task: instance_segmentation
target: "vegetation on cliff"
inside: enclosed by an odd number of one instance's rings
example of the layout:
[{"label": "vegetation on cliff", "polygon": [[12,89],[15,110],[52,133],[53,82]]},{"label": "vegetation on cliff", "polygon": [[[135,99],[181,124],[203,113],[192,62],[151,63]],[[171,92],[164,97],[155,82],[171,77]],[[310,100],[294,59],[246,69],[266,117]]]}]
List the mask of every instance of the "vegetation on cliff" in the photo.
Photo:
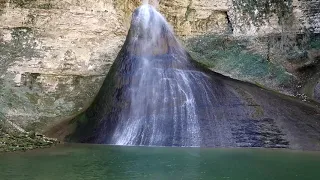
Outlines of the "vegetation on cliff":
[{"label": "vegetation on cliff", "polygon": [[316,49],[319,50],[320,48],[320,37],[318,38],[313,38],[310,43],[310,48]]},{"label": "vegetation on cliff", "polygon": [[285,69],[281,66],[277,64],[272,63],[265,57],[255,52],[251,52],[248,48],[249,42],[248,40],[241,40],[230,37],[215,36],[211,35],[207,35],[205,36],[199,37],[192,39],[187,42],[187,46],[191,54],[194,58],[196,60],[217,72],[222,72],[231,76],[237,79],[242,79],[252,81],[258,84],[262,84],[267,86],[266,82],[274,83],[278,86],[286,86],[292,82],[294,78],[291,74],[287,73]]},{"label": "vegetation on cliff", "polygon": [[40,148],[47,148],[55,145],[59,142],[55,139],[46,137],[43,135],[33,132],[23,132],[16,130],[8,130],[8,129],[5,124],[4,120],[0,120],[0,153],[3,152],[24,151]]},{"label": "vegetation on cliff", "polygon": [[242,38],[229,36],[211,35],[197,36],[186,41],[187,48],[194,59],[215,71],[239,80],[247,81],[287,94],[296,96],[304,100],[309,99],[315,99],[313,91],[317,91],[316,86],[320,76],[319,71],[320,56],[319,52],[320,46],[320,36],[309,34],[292,35],[285,33],[279,34],[271,34],[267,36],[260,37]]}]

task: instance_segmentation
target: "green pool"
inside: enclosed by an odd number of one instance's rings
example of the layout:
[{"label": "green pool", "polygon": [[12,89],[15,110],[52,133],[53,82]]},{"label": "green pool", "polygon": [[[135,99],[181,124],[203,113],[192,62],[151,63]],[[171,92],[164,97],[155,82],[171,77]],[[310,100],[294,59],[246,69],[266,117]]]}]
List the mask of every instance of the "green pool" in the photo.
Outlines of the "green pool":
[{"label": "green pool", "polygon": [[178,180],[183,179],[198,180],[202,179],[215,180],[314,180],[320,180],[320,153],[316,152],[302,152],[282,150],[240,149],[220,149],[184,148],[150,147],[128,147],[96,145],[61,145],[54,148],[32,151],[25,153],[14,153],[0,154],[0,180],[99,180],[97,179],[109,180],[135,179],[140,180],[148,179],[153,180]]}]

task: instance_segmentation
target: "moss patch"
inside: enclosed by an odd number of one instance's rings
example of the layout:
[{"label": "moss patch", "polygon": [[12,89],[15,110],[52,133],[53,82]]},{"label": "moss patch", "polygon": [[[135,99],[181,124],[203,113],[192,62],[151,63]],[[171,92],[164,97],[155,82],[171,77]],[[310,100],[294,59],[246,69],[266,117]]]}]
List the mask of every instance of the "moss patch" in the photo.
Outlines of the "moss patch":
[{"label": "moss patch", "polygon": [[31,8],[48,9],[52,9],[53,7],[53,3],[52,1],[54,0],[41,0],[43,1],[35,0],[10,0],[10,3],[16,6],[16,7],[23,8]]},{"label": "moss patch", "polygon": [[310,42],[310,48],[315,49],[320,49],[320,36],[317,38],[312,38]]},{"label": "moss patch", "polygon": [[38,134],[34,132],[24,133],[13,131],[8,132],[5,129],[3,120],[0,120],[0,152],[25,151],[40,148],[47,148],[55,145],[59,142],[56,139],[48,138],[40,134]]},{"label": "moss patch", "polygon": [[51,3],[46,3],[38,5],[38,8],[43,9],[52,9],[53,8],[53,4]]},{"label": "moss patch", "polygon": [[247,47],[248,41],[244,40],[240,40],[219,36],[207,35],[192,39],[187,41],[187,47],[194,59],[204,64],[209,68],[219,72],[224,72],[227,74],[235,75],[238,79],[245,80],[253,81],[260,84],[266,85],[266,81],[271,81],[275,82],[279,85],[287,86],[291,82],[293,78],[281,65],[270,62],[267,58],[249,51]]},{"label": "moss patch", "polygon": [[32,136],[29,134],[12,134],[0,133],[0,152],[7,152],[20,151],[24,151],[42,148],[48,148],[53,146],[57,144],[57,142],[55,139],[47,138],[41,135],[38,135]]},{"label": "moss patch", "polygon": [[3,12],[3,10],[6,6],[6,4],[8,0],[0,0],[0,16]]},{"label": "moss patch", "polygon": [[28,7],[32,4],[38,0],[10,0],[10,3],[16,4],[17,6],[21,8]]}]

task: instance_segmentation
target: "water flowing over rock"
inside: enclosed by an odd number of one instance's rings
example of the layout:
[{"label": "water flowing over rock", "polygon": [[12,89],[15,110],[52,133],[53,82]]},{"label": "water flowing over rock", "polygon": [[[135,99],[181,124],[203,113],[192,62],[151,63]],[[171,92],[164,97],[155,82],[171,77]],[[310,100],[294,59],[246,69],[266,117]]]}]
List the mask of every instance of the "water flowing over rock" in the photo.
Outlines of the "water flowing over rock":
[{"label": "water flowing over rock", "polygon": [[304,149],[320,149],[319,139],[320,135],[320,109],[315,105],[302,103],[294,99],[273,93],[253,85],[236,81],[210,71],[196,63],[192,59],[176,39],[172,30],[162,15],[149,5],[143,5],[134,12],[129,33],[126,40],[107,77],[99,93],[90,108],[83,114],[76,118],[73,122],[77,122],[77,130],[67,138],[71,141],[123,145],[174,146],[227,147],[262,147]]},{"label": "water flowing over rock", "polygon": [[[108,143],[122,145],[153,145],[200,146],[200,134],[199,119],[196,106],[196,99],[197,91],[203,90],[205,94],[210,93],[206,75],[195,70],[188,58],[189,57],[175,38],[172,30],[162,15],[160,15],[151,5],[144,5],[137,9],[134,13],[130,31],[126,42],[122,51],[118,57],[118,61],[115,63],[117,67],[115,74],[116,92],[115,98],[109,106],[121,108],[111,110],[107,116],[107,120],[102,123],[95,141],[101,143]],[[113,127],[108,125],[110,120],[118,123]]]}]

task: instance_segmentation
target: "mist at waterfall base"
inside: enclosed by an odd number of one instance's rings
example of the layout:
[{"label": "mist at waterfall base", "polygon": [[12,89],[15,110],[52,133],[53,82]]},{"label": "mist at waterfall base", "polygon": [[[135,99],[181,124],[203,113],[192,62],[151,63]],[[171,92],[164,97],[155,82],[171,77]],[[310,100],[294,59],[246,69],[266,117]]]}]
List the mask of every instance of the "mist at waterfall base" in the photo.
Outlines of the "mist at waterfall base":
[{"label": "mist at waterfall base", "polygon": [[77,118],[78,126],[76,132],[68,137],[70,141],[90,143],[121,145],[166,146],[234,147],[256,147],[304,149],[320,150],[320,146],[318,142],[320,138],[320,113],[319,108],[268,91],[247,83],[239,82],[207,70],[193,60],[174,36],[173,30],[162,15],[152,6],[145,4],[134,10],[131,26],[124,44],[105,80],[100,91],[95,100],[88,110]]}]

